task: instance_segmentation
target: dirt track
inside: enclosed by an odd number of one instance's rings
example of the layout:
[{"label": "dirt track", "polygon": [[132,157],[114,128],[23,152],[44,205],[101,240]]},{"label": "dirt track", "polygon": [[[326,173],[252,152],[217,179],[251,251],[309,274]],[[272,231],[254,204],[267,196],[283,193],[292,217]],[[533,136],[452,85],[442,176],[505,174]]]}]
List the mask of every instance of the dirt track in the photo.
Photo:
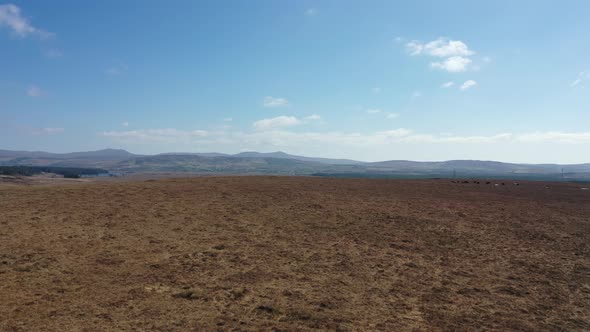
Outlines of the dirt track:
[{"label": "dirt track", "polygon": [[106,330],[211,331],[303,330],[432,331],[472,330],[487,331],[590,331],[590,193],[573,184],[528,183],[502,186],[452,183],[448,180],[412,181],[329,179],[294,177],[218,177],[129,182],[39,186],[0,186],[0,331],[102,331]]}]

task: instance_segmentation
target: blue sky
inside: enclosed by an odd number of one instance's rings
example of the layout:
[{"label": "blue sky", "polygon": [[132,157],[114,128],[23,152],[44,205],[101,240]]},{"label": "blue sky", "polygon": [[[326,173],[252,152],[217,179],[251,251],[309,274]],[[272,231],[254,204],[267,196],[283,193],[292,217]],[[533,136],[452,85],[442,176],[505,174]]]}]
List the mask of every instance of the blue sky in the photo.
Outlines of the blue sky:
[{"label": "blue sky", "polygon": [[429,160],[476,159],[537,163],[542,162],[575,163],[590,162],[590,2],[586,1],[315,1],[53,1],[0,1],[0,149],[39,150],[62,152],[121,147],[135,153],[277,151],[313,156],[348,158],[371,161],[395,159]]}]

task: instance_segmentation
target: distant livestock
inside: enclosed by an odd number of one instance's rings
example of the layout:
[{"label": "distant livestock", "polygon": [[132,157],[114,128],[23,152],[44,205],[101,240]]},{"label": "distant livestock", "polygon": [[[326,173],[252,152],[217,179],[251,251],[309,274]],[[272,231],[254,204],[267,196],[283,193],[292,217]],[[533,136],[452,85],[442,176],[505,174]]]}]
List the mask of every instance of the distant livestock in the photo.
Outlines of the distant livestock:
[{"label": "distant livestock", "polygon": [[[463,184],[467,184],[471,183],[476,184],[480,184],[485,183],[485,185],[491,185],[498,186],[500,185],[505,186],[506,184],[506,182],[496,183],[492,183],[491,181],[487,181],[473,180],[451,180],[452,183]],[[512,185],[516,186],[520,186],[520,183],[518,182],[513,182]],[[582,188],[584,190],[588,190],[586,187],[586,189]]]}]

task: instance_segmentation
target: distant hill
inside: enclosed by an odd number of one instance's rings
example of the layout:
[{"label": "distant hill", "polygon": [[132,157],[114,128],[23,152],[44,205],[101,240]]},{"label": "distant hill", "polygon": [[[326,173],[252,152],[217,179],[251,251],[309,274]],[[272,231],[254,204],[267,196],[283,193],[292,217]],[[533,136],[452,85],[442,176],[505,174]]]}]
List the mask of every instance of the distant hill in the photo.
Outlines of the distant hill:
[{"label": "distant hill", "polygon": [[99,159],[121,159],[137,157],[141,155],[136,155],[122,149],[104,149],[102,150],[93,151],[87,152],[75,152],[71,153],[61,154],[62,157],[69,158],[76,158]]},{"label": "distant hill", "polygon": [[553,164],[528,164],[506,163],[494,161],[466,160],[455,160],[435,162],[422,162],[403,160],[394,160],[378,162],[366,162],[344,159],[316,158],[293,155],[278,151],[269,153],[244,152],[233,155],[213,152],[207,153],[166,153],[155,155],[137,155],[124,150],[114,149],[105,149],[96,151],[66,153],[60,154],[56,153],[0,150],[0,166],[38,166],[100,168],[119,173],[166,172],[181,172],[197,174],[265,174],[288,175],[305,175],[347,177],[416,178],[441,177],[449,178],[453,177],[464,178],[475,177],[556,180],[566,179],[571,180],[590,181],[590,164],[563,165]]},{"label": "distant hill", "polygon": [[53,155],[55,154],[45,152],[41,152],[37,151],[33,152],[25,151],[0,150],[0,158],[8,158],[29,157],[48,157]]},{"label": "distant hill", "polygon": [[102,150],[83,152],[61,153],[52,153],[36,151],[35,152],[21,151],[0,150],[0,166],[15,166],[19,165],[30,166],[46,166],[69,167],[90,167],[107,168],[122,160],[140,157],[140,155],[136,155],[120,149],[104,149]]},{"label": "distant hill", "polygon": [[565,165],[551,164],[527,164],[505,163],[494,161],[464,160],[450,160],[452,161],[432,162],[398,161],[389,161],[369,163],[368,168],[375,171],[397,171],[420,172],[441,172],[449,174],[452,172],[459,173],[498,174],[524,174],[531,173],[540,174],[555,173],[568,172],[590,172],[590,164]]},{"label": "distant hill", "polygon": [[308,157],[288,154],[280,151],[275,152],[265,153],[251,151],[249,152],[243,152],[235,154],[211,153],[163,153],[158,155],[189,155],[209,157],[220,157],[253,158],[265,158],[288,159],[314,162],[333,165],[352,165],[365,164],[365,162],[347,159],[336,159],[328,158]]},{"label": "distant hill", "polygon": [[315,162],[326,164],[337,165],[353,165],[364,164],[365,162],[358,161],[346,159],[316,158],[318,157],[306,157],[302,156],[292,155],[279,151],[275,152],[268,153],[250,152],[244,152],[233,155],[235,157],[265,158],[293,159],[296,160]]},{"label": "distant hill", "polygon": [[0,150],[0,158],[42,158],[65,159],[79,158],[96,159],[105,159],[112,158],[118,159],[129,158],[139,156],[122,149],[105,149],[101,150],[84,152],[60,153],[52,153],[37,151],[32,152],[26,151],[20,151]]},{"label": "distant hill", "polygon": [[230,155],[222,153],[211,152],[209,153],[197,153],[179,152],[171,152],[167,153],[162,153],[157,155],[191,155],[209,157],[227,156],[231,156]]}]

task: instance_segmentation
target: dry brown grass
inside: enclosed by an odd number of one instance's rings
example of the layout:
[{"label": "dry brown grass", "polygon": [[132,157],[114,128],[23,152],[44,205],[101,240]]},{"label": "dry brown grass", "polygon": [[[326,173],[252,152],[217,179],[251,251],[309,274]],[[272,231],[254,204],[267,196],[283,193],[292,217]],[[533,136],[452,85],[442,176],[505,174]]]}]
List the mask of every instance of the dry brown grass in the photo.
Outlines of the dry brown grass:
[{"label": "dry brown grass", "polygon": [[451,183],[447,180],[405,181],[267,177],[221,177],[45,186],[0,186],[0,331],[68,331],[147,330],[170,331],[250,330],[431,331],[473,330],[490,331],[590,331],[590,193],[573,184],[525,183],[517,187]]}]

